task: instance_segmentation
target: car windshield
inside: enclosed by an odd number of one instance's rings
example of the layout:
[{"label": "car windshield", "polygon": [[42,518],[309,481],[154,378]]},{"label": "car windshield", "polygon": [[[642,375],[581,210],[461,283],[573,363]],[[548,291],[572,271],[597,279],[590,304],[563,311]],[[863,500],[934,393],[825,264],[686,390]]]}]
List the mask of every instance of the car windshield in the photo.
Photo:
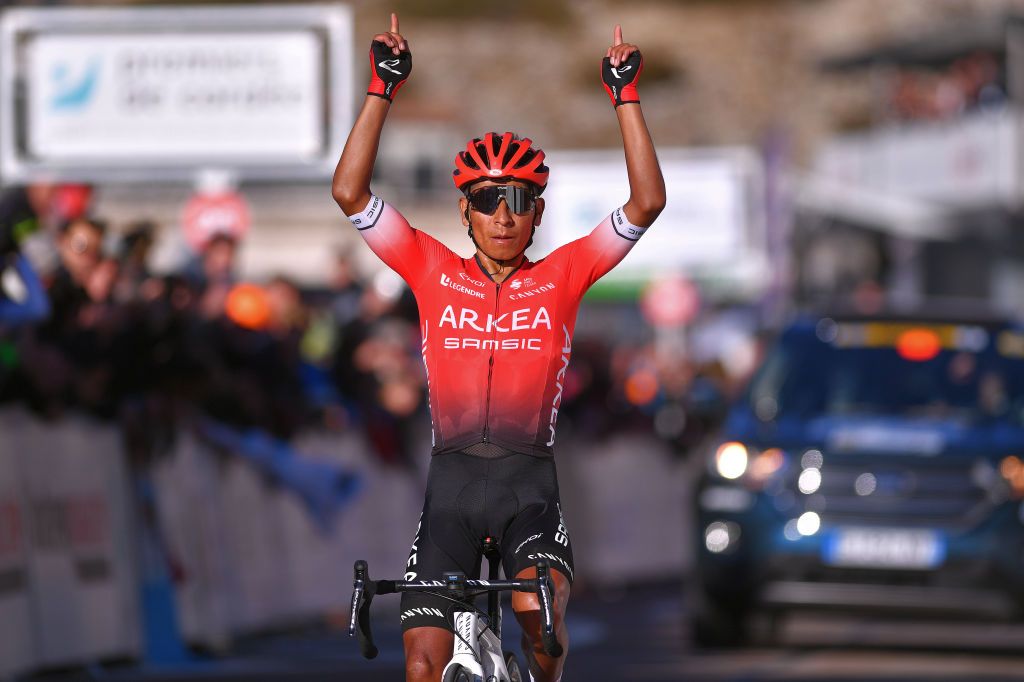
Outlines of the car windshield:
[{"label": "car windshield", "polygon": [[[933,327],[951,342],[938,342],[931,347],[907,346],[904,337],[886,332],[890,327],[903,335],[910,326],[877,325],[873,331],[862,323],[852,332],[829,320],[833,327],[795,326],[786,331],[772,350],[748,389],[748,400],[759,419],[766,421],[788,417],[804,418],[827,415],[883,415],[905,417],[951,418],[965,420],[1006,420],[1017,425],[1024,424],[1024,356],[1013,344],[1024,338],[1020,333],[991,331],[977,327]],[[966,329],[974,335],[961,333]]]}]

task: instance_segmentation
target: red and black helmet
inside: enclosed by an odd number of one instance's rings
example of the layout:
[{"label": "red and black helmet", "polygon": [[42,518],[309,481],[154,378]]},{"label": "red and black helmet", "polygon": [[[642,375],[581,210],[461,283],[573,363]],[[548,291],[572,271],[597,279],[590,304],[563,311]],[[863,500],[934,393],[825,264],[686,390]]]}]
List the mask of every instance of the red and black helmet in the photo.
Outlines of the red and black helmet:
[{"label": "red and black helmet", "polygon": [[526,138],[521,139],[512,132],[501,134],[490,132],[482,138],[475,138],[467,144],[466,150],[456,156],[453,180],[457,188],[464,191],[469,184],[482,180],[516,180],[526,182],[536,187],[537,195],[541,194],[546,186],[549,172],[548,167],[543,163],[545,156],[543,151],[532,148],[530,139]]}]

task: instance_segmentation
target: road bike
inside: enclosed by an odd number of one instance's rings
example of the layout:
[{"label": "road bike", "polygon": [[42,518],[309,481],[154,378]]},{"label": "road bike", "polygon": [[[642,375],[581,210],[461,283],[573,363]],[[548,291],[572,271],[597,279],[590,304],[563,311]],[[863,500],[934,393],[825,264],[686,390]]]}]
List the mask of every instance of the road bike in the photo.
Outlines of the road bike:
[{"label": "road bike", "polygon": [[[463,572],[446,572],[442,579],[417,581],[370,580],[366,560],[356,561],[354,567],[354,586],[351,604],[349,635],[357,637],[362,655],[369,660],[375,658],[378,652],[373,640],[370,622],[370,607],[374,596],[402,592],[417,592],[434,594],[452,603],[450,614],[450,627],[455,637],[452,657],[443,670],[442,682],[520,682],[524,679],[514,653],[503,651],[501,644],[501,615],[500,594],[503,590],[536,593],[541,607],[543,649],[550,657],[562,656],[562,649],[554,633],[552,602],[553,592],[548,562],[538,562],[536,579],[498,580],[500,552],[491,538],[483,540],[483,555],[489,560],[488,580],[467,579]],[[474,604],[476,598],[484,594],[488,596],[487,613],[480,611]]]}]

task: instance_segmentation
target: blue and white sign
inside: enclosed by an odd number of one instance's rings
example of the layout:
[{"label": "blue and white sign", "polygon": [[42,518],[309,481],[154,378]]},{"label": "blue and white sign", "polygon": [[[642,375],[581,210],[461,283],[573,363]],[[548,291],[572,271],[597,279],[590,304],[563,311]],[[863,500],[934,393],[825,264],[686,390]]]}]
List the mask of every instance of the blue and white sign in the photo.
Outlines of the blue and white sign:
[{"label": "blue and white sign", "polygon": [[316,39],[309,32],[269,32],[259,36],[223,33],[154,35],[145,37],[118,35],[43,36],[29,44],[29,85],[30,151],[38,157],[64,160],[114,156],[176,158],[203,156],[310,158],[323,146],[322,64]]},{"label": "blue and white sign", "polygon": [[0,12],[0,184],[25,182],[38,177],[73,181],[192,182],[206,169],[225,171],[238,180],[320,179],[330,177],[353,117],[352,12],[346,4],[290,5],[14,8]]}]

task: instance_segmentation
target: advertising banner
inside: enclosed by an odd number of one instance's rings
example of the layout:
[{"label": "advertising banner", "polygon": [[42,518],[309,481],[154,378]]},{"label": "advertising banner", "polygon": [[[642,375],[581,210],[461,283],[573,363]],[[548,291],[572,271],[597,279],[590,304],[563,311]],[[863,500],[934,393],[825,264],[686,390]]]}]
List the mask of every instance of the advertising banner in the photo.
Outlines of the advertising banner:
[{"label": "advertising banner", "polygon": [[19,425],[21,452],[32,455],[21,462],[24,475],[24,488],[29,507],[29,570],[40,666],[66,665],[116,657],[133,657],[139,655],[139,610],[127,506],[127,492],[119,432],[113,427],[77,417],[66,417],[58,426],[26,417]]},{"label": "advertising banner", "polygon": [[94,182],[192,182],[209,169],[228,172],[236,180],[292,180],[330,177],[352,119],[351,54],[352,16],[348,5],[259,5],[235,6],[83,7],[13,8],[0,13],[0,183],[11,184],[39,178]]},{"label": "advertising banner", "polygon": [[0,414],[0,451],[0,679],[29,669],[35,664],[36,656],[31,609],[27,551],[27,517],[25,501],[21,488],[21,459],[16,436],[19,419],[25,415],[3,410]]},{"label": "advertising banner", "polygon": [[[711,149],[698,151],[668,150],[658,153],[667,187],[667,204],[662,214],[619,266],[604,278],[605,282],[618,280],[647,281],[652,275],[681,273],[694,277],[733,281],[752,287],[766,273],[762,163],[750,149]],[[629,198],[630,193],[624,160],[620,151],[555,152],[550,153],[546,162],[552,169],[542,223],[536,234],[536,253],[544,253],[586,234]]]},{"label": "advertising banner", "polygon": [[294,31],[283,31],[249,35],[225,33],[170,33],[155,35],[92,34],[42,36],[28,43],[29,84],[29,150],[35,157],[55,161],[113,158],[168,160],[210,157],[253,159],[272,157],[306,159],[315,155],[324,143],[322,99],[323,66],[319,46],[313,34]]}]

